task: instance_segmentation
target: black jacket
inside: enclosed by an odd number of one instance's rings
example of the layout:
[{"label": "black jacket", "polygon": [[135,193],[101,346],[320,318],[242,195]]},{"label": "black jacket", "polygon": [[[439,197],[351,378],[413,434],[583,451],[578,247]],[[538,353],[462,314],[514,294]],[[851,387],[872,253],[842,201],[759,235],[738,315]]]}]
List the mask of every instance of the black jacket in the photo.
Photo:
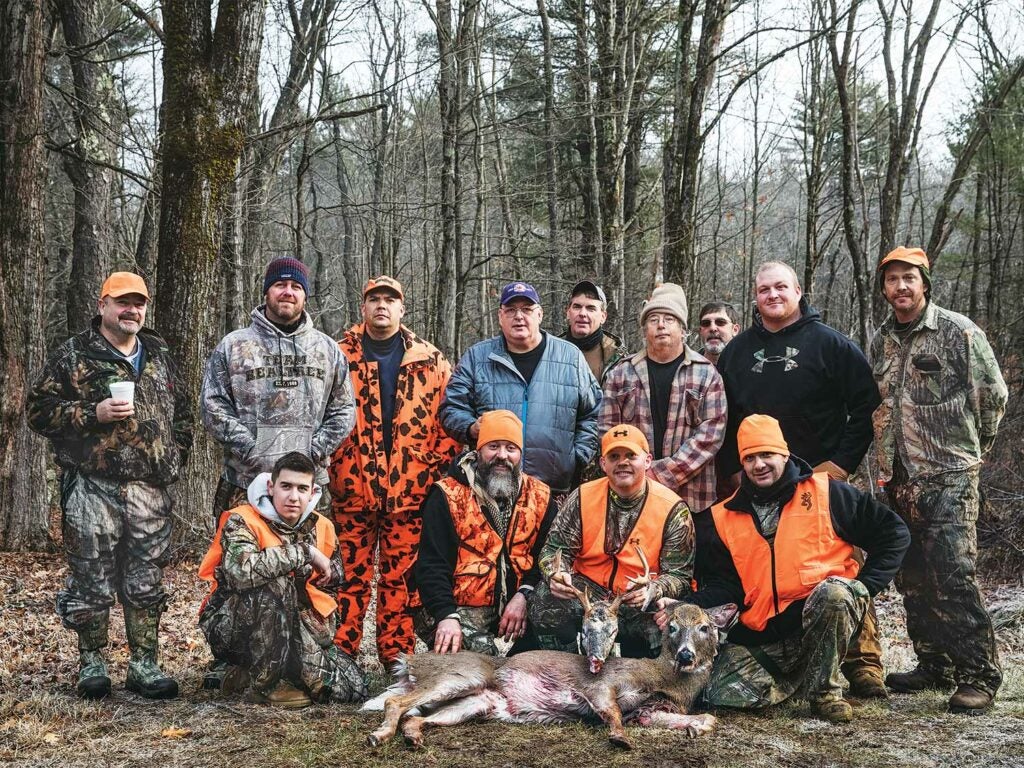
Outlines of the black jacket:
[{"label": "black jacket", "polygon": [[[416,563],[413,568],[410,590],[418,588],[423,605],[433,618],[438,621],[457,610],[453,589],[453,577],[458,555],[459,538],[455,530],[446,495],[436,484],[430,490],[421,507],[423,526]],[[557,511],[557,506],[552,492],[533,550],[534,566],[524,575],[520,584],[513,583],[516,576],[507,552],[503,548],[501,557],[505,558],[507,578],[506,593],[511,596],[521,586],[535,587],[540,580],[539,555]],[[462,485],[469,485],[465,472],[454,462],[448,474]],[[501,590],[495,589],[496,600]]]},{"label": "black jacket", "polygon": [[[866,560],[857,577],[873,597],[885,588],[897,574],[910,541],[909,529],[897,514],[867,494],[846,483],[829,480],[830,515],[834,530],[841,539],[866,551]],[[695,516],[695,576],[699,589],[685,600],[706,608],[732,603],[743,606],[745,593],[730,553],[719,535],[710,509]],[[765,629],[759,632],[738,624],[729,632],[729,641],[743,645],[761,645],[802,633],[802,612],[805,600],[793,602],[784,612],[769,620]],[[783,505],[792,497],[796,483],[811,478],[811,466],[795,456],[788,461],[786,474],[771,490]],[[759,531],[760,527],[752,506],[752,494],[757,491],[745,477],[740,488],[725,504],[728,509],[750,513]]]},{"label": "black jacket", "polygon": [[801,319],[776,333],[767,330],[756,310],[753,325],[735,337],[726,347],[719,359],[718,368],[725,385],[729,411],[726,437],[720,453],[722,469],[730,475],[740,470],[736,442],[736,432],[742,420],[750,414],[765,414],[777,418],[791,451],[814,466],[828,459],[852,473],[860,463],[872,440],[872,413],[881,401],[868,361],[858,346],[850,339],[822,322],[818,311],[801,298]]}]

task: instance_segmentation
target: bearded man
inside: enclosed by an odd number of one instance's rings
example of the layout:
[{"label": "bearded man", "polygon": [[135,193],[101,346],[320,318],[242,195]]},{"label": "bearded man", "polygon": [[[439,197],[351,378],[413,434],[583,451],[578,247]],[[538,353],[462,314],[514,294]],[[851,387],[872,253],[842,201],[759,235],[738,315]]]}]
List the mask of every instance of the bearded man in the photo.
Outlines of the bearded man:
[{"label": "bearded man", "polygon": [[421,639],[436,653],[455,653],[462,649],[498,656],[497,637],[513,643],[508,655],[537,648],[536,640],[527,620],[527,599],[541,578],[537,559],[557,509],[549,486],[522,471],[523,423],[508,410],[487,411],[480,417],[477,449],[464,455],[431,489],[421,508],[423,527],[418,559],[413,572],[423,606],[414,615],[414,626]]}]

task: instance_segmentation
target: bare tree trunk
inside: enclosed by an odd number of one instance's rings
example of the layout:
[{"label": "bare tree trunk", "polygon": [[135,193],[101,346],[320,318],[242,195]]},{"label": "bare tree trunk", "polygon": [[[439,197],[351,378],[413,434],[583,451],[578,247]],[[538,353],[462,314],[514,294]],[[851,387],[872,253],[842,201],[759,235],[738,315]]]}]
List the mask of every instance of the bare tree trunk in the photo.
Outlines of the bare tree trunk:
[{"label": "bare tree trunk", "polygon": [[544,105],[542,130],[544,146],[545,197],[548,224],[547,243],[551,289],[553,293],[559,277],[558,271],[559,261],[559,226],[557,202],[558,198],[558,170],[557,145],[554,132],[555,110],[555,79],[553,61],[553,45],[550,21],[545,0],[537,0],[537,6],[541,27],[542,52],[544,79]]},{"label": "bare tree trunk", "polygon": [[[219,282],[220,222],[244,142],[244,106],[254,87],[263,33],[264,0],[219,0],[215,21],[210,0],[165,0],[162,5],[166,42],[164,57],[164,117],[163,168],[156,305],[159,328],[180,364],[185,387],[193,404],[198,401],[205,361],[217,339],[220,313],[217,298]],[[190,463],[175,489],[178,539],[194,544],[207,537],[215,481],[220,463],[212,442],[203,429],[196,429]]]},{"label": "bare tree trunk", "polygon": [[113,123],[114,84],[109,62],[109,46],[105,44],[109,30],[101,28],[99,0],[59,0],[57,4],[73,76],[75,99],[72,105],[72,121],[76,132],[63,155],[64,168],[74,187],[74,217],[71,273],[66,295],[68,330],[73,333],[86,329],[96,310],[93,287],[101,285],[109,270],[112,235],[112,208],[111,193],[113,172],[110,168],[114,160]]},{"label": "bare tree trunk", "polygon": [[39,293],[45,277],[43,198],[46,166],[43,139],[43,94],[45,47],[45,3],[28,0],[9,0],[0,6],[0,195],[0,391],[0,549],[18,551],[49,548],[45,442],[29,430],[25,418],[27,393],[33,376],[42,366],[44,351],[44,304]]}]

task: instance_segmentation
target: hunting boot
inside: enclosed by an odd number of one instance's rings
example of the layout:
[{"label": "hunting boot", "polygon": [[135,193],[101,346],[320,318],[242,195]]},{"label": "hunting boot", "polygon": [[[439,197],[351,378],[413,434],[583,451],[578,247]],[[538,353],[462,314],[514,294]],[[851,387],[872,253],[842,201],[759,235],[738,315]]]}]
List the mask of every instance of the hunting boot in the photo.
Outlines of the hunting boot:
[{"label": "hunting boot", "polygon": [[254,701],[285,709],[301,709],[311,706],[312,700],[306,693],[285,680],[281,680],[270,693],[264,693],[254,690],[251,697]]},{"label": "hunting boot", "polygon": [[158,633],[160,610],[158,606],[142,609],[124,605],[126,632],[131,653],[126,682],[126,688],[146,698],[157,699],[165,699],[174,698],[178,693],[178,683],[163,673],[158,663]]},{"label": "hunting boot", "polygon": [[853,716],[853,710],[850,704],[843,699],[833,700],[823,700],[811,702],[812,713],[818,718],[835,724],[852,722]]},{"label": "hunting boot", "polygon": [[891,690],[902,693],[915,693],[930,689],[939,690],[949,690],[953,688],[954,682],[950,673],[937,671],[919,664],[915,669],[909,672],[888,674],[885,679],[885,683]]},{"label": "hunting boot", "polygon": [[87,623],[77,627],[80,668],[76,689],[79,696],[88,699],[100,699],[110,694],[111,683],[105,661],[102,655],[102,649],[106,647],[108,640],[108,613],[104,612],[95,616]]},{"label": "hunting boot", "polygon": [[948,702],[949,711],[953,713],[973,715],[981,714],[993,706],[994,696],[969,684],[961,683]]}]

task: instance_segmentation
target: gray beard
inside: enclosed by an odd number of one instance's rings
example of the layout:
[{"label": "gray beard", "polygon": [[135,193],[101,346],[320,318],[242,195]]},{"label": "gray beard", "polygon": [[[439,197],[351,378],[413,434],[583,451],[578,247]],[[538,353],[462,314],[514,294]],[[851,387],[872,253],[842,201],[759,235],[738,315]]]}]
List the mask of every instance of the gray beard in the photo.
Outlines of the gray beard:
[{"label": "gray beard", "polygon": [[478,460],[475,468],[479,484],[489,497],[502,507],[508,507],[518,497],[521,479],[521,466],[512,466],[511,472],[494,472],[493,467],[490,465]]}]

